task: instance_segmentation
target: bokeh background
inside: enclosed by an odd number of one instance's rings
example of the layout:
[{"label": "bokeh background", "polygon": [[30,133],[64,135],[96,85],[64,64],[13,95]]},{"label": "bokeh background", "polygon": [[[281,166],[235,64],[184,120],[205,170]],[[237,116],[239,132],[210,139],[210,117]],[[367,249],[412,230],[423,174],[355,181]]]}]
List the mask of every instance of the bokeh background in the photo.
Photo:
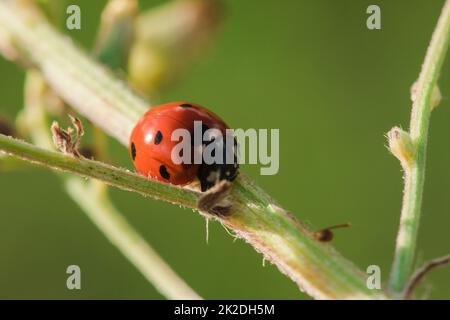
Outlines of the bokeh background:
[{"label": "bokeh background", "polygon": [[[187,100],[208,106],[223,117],[233,128],[280,128],[280,170],[276,176],[259,176],[259,166],[244,166],[243,170],[267,190],[286,208],[318,228],[351,220],[353,228],[337,231],[333,243],[337,249],[363,269],[372,264],[381,266],[383,282],[387,280],[391,264],[402,196],[402,176],[399,165],[386,149],[385,133],[394,125],[408,126],[410,109],[409,88],[418,75],[425,51],[443,2],[420,0],[374,1],[291,0],[277,1],[263,0],[255,1],[225,0],[225,17],[216,38],[202,58],[192,65],[182,79],[153,98],[155,102]],[[158,299],[163,298],[96,228],[64,192],[56,176],[50,171],[38,169],[33,171],[1,172],[0,180],[0,298],[58,298],[69,299],[90,298]],[[242,241],[234,241],[218,223],[210,224],[209,245],[205,241],[205,220],[191,211],[122,191],[112,190],[113,199],[129,220],[186,281],[205,298],[309,299],[271,264],[262,265],[262,257]],[[450,100],[450,67],[448,58],[443,70],[440,85],[444,98],[440,106],[433,112],[428,152],[427,174],[418,250],[418,263],[450,252],[450,151],[449,144]],[[0,112],[13,117],[23,103],[22,92],[24,71],[0,57]],[[104,1],[70,1],[79,5],[82,11],[82,30],[66,31],[88,48],[92,46]],[[450,298],[450,270],[443,268],[432,273],[425,282],[433,287],[429,297],[439,299]],[[78,264],[82,271],[82,290],[66,290],[66,266]],[[371,31],[366,28],[366,9],[371,3],[381,6],[382,29]],[[115,163],[132,168],[126,149],[111,141],[111,154]],[[142,7],[148,8],[164,1],[142,1]]]}]

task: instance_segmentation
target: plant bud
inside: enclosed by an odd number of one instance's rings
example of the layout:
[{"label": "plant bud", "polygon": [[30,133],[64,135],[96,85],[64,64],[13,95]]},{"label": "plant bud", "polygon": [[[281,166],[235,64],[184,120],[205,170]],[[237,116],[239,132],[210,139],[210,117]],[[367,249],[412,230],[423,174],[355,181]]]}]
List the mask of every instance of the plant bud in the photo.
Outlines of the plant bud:
[{"label": "plant bud", "polygon": [[125,68],[128,58],[129,52],[133,42],[134,36],[134,25],[138,10],[138,4],[136,0],[110,0],[102,13],[100,29],[97,38],[95,51],[98,58],[101,62],[113,69]]},{"label": "plant bud", "polygon": [[177,0],[165,3],[157,7],[142,12],[136,20],[135,37],[135,42],[131,50],[128,63],[128,71],[131,81],[137,89],[143,93],[151,95],[155,91],[175,81],[187,70],[187,66],[197,59],[214,37],[218,26],[222,19],[222,0]]},{"label": "plant bud", "polygon": [[[442,99],[442,96],[438,85],[436,84],[432,92],[431,99],[431,108],[433,109],[439,105]],[[415,101],[417,97],[417,82],[416,82],[411,86],[410,93],[412,102],[416,102]]]},{"label": "plant bud", "polygon": [[405,171],[409,169],[414,161],[414,157],[415,149],[412,142],[409,134],[398,127],[394,127],[388,132],[387,137],[388,137],[389,149],[394,156],[399,160],[402,166]]},{"label": "plant bud", "polygon": [[171,71],[172,69],[168,61],[167,54],[156,47],[144,41],[139,41],[131,48],[128,65],[128,72],[129,80],[138,91],[151,95],[157,89],[163,86],[167,82],[170,77]]}]

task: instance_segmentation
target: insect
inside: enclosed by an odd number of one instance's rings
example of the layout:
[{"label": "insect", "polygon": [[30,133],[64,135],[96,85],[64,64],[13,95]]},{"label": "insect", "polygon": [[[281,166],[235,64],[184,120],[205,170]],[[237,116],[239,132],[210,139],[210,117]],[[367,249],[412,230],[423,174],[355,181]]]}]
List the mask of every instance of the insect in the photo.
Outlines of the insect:
[{"label": "insect", "polygon": [[[225,131],[230,128],[222,119],[207,109],[195,104],[184,102],[172,102],[152,108],[142,116],[132,131],[129,143],[129,151],[135,168],[141,175],[176,185],[186,185],[198,181],[203,192],[213,187],[219,182],[225,180],[232,181],[238,176],[237,145],[233,136]],[[172,133],[177,129],[186,129],[190,134],[190,161],[177,163],[173,159],[172,149],[180,142],[172,140]],[[197,145],[194,140],[194,121],[201,121],[202,136],[209,129],[217,129],[221,133],[220,137],[216,136],[207,141],[202,140]],[[202,155],[209,144],[214,148],[222,148],[223,161],[205,162]],[[227,148],[227,139],[233,139],[232,148]],[[194,162],[196,154],[200,154],[200,163]],[[232,151],[232,163],[225,161]]]},{"label": "insect", "polygon": [[343,223],[341,224],[333,225],[315,232],[314,231],[313,237],[317,240],[321,242],[330,242],[334,237],[334,233],[330,230],[340,228],[351,227],[351,223]]}]

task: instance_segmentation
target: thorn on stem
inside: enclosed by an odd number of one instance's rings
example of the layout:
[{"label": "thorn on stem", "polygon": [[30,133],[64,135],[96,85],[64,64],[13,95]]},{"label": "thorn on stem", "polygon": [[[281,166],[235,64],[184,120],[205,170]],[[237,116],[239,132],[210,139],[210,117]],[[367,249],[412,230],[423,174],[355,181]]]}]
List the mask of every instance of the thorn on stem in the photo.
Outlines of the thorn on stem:
[{"label": "thorn on stem", "polygon": [[410,299],[414,290],[422,279],[432,270],[437,267],[446,265],[450,264],[450,255],[448,255],[443,257],[437,258],[430,261],[422,267],[415,272],[411,277],[404,291],[403,298],[406,300]]},{"label": "thorn on stem", "polygon": [[72,123],[75,128],[75,134],[72,127],[70,127],[66,130],[61,128],[58,122],[53,122],[51,129],[53,141],[56,147],[64,153],[72,155],[78,158],[83,157],[79,150],[79,146],[81,138],[84,134],[84,130],[80,119],[69,115]]},{"label": "thorn on stem", "polygon": [[332,229],[350,227],[351,225],[351,223],[345,223],[341,224],[333,225],[332,226],[325,228],[315,232],[314,233],[313,235],[315,239],[321,242],[328,242],[332,240],[334,236],[333,232],[331,231]]}]

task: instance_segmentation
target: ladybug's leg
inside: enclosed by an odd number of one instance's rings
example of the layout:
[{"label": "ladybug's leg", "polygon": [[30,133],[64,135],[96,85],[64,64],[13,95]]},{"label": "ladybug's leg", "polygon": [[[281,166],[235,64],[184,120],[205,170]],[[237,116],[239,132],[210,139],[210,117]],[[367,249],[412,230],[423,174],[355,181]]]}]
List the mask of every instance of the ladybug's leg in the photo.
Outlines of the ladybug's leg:
[{"label": "ladybug's leg", "polygon": [[232,204],[224,204],[223,201],[227,196],[231,188],[231,183],[226,180],[222,180],[213,187],[211,188],[201,196],[197,204],[199,210],[213,215],[221,217],[225,217],[229,215],[231,210]]}]

